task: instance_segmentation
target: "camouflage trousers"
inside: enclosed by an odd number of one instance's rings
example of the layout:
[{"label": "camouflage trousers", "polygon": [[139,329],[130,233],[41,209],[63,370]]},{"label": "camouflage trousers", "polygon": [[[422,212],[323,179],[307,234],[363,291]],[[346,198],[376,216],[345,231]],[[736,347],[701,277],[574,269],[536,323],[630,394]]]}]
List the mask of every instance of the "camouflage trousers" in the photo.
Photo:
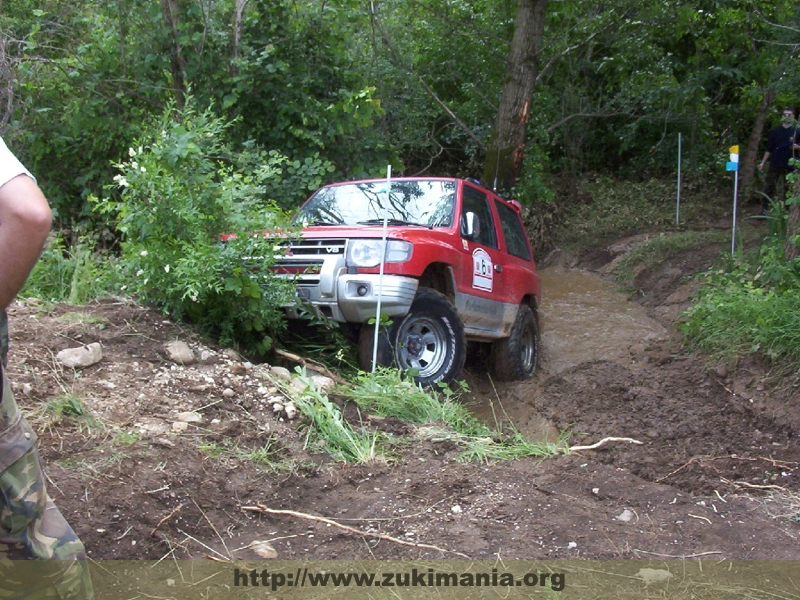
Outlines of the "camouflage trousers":
[{"label": "camouflage trousers", "polygon": [[19,410],[0,362],[0,376],[2,380],[2,396],[0,400],[0,598],[23,598],[27,599],[52,598],[84,600],[93,598],[93,591],[83,545],[47,494],[44,476],[35,443],[36,435]]}]

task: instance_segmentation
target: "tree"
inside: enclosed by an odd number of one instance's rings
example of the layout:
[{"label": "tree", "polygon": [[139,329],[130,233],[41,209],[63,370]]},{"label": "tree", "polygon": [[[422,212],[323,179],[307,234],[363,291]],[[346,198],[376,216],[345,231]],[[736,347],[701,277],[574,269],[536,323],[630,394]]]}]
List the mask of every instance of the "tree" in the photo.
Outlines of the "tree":
[{"label": "tree", "polygon": [[532,98],[539,67],[539,57],[542,49],[547,0],[519,0],[513,36],[509,52],[507,71],[491,141],[487,154],[483,178],[487,183],[492,182],[495,188],[507,190],[514,186],[522,166]]}]

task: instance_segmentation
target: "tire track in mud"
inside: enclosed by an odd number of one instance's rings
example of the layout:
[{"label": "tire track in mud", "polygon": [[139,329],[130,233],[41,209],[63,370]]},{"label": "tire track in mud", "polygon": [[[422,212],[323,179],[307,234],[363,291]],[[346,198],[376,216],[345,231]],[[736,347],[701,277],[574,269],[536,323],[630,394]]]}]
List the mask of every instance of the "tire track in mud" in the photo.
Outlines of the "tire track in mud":
[{"label": "tire track in mud", "polygon": [[570,432],[570,445],[589,444],[607,436],[628,437],[642,441],[644,445],[612,444],[591,453],[597,461],[625,469],[647,481],[671,485],[693,494],[739,491],[800,491],[800,453],[796,426],[775,417],[775,406],[782,403],[768,390],[763,373],[746,373],[733,378],[709,368],[699,358],[681,355],[675,332],[651,318],[645,308],[633,303],[596,275],[580,271],[543,271],[543,357],[538,374],[530,381],[499,384],[475,376],[471,381],[476,414],[489,421],[501,414],[529,436],[553,440],[565,432]]}]

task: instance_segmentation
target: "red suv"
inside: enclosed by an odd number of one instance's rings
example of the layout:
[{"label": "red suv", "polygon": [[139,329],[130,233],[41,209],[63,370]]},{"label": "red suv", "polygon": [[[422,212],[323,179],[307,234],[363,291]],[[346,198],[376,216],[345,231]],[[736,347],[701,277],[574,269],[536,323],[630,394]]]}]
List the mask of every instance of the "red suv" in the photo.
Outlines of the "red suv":
[{"label": "red suv", "polygon": [[[493,374],[501,379],[523,379],[533,375],[537,360],[540,284],[529,242],[521,220],[519,203],[502,198],[475,181],[449,178],[398,178],[337,183],[322,187],[301,207],[294,221],[302,225],[302,239],[291,242],[277,268],[296,277],[298,299],[335,321],[360,325],[359,358],[362,369],[370,370],[375,358],[378,364],[416,370],[415,379],[425,386],[456,379],[465,361],[467,341],[490,343]],[[289,316],[297,316],[297,307],[289,307]]]}]

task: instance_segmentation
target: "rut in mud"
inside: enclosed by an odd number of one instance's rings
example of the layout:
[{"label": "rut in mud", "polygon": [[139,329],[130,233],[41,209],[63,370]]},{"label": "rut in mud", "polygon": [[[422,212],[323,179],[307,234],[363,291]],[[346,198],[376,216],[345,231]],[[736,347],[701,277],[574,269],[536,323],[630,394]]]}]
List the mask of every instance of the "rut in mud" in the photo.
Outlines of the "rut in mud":
[{"label": "rut in mud", "polygon": [[[505,428],[513,426],[533,436],[570,435],[570,445],[590,444],[608,436],[636,438],[643,444],[609,443],[600,448],[544,460],[525,459],[489,464],[461,463],[454,443],[415,437],[415,427],[392,420],[366,420],[367,425],[390,431],[401,441],[394,461],[355,466],[335,462],[319,448],[306,448],[302,422],[279,420],[262,400],[256,368],[218,349],[201,365],[177,366],[164,359],[164,346],[175,338],[201,344],[189,331],[129,302],[107,301],[84,307],[58,306],[46,312],[33,301],[16,306],[12,313],[11,377],[23,406],[35,418],[42,403],[68,393],[80,398],[95,421],[64,419],[43,428],[40,443],[56,501],[82,537],[92,558],[147,558],[178,557],[255,558],[253,541],[265,542],[278,558],[356,559],[481,558],[647,558],[693,556],[750,559],[798,559],[800,472],[798,389],[771,379],[765,366],[755,360],[722,367],[682,354],[673,319],[687,303],[694,284],[685,277],[706,267],[719,250],[709,248],[639,273],[634,303],[597,276],[574,269],[545,269],[543,363],[534,379],[500,385],[487,379],[479,359],[468,363],[465,374],[475,412]],[[58,365],[52,355],[62,348],[96,341],[104,345],[104,361],[75,374]],[[244,510],[255,505],[322,516],[364,532],[361,536],[316,521]],[[203,418],[176,433],[171,427],[178,412],[197,411]],[[251,459],[266,447],[283,467],[275,471]],[[588,256],[580,263],[600,272],[605,261]]]}]

